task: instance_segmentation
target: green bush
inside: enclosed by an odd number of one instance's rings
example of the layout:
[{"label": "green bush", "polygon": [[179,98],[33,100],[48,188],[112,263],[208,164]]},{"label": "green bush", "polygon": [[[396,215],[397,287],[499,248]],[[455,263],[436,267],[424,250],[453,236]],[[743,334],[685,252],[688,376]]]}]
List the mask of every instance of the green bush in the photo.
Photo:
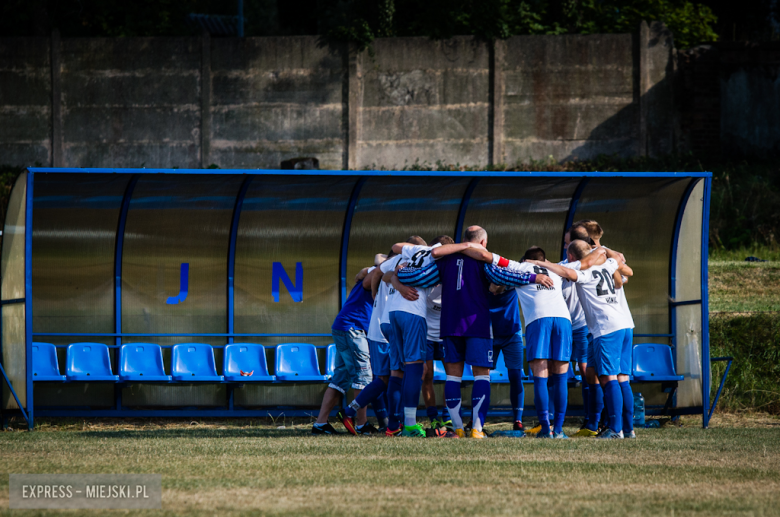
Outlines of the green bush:
[{"label": "green bush", "polygon": [[[719,402],[719,409],[728,411],[757,410],[776,414],[780,413],[780,312],[750,314],[722,313],[710,317],[710,329],[711,357],[732,356],[734,360]],[[712,396],[714,396],[726,365],[724,362],[712,365]]]}]

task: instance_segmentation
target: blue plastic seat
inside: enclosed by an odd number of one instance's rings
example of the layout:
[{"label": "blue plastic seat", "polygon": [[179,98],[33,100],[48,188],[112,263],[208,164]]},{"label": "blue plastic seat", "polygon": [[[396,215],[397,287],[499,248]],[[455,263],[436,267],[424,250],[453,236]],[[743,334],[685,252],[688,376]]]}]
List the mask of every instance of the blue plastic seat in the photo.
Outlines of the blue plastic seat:
[{"label": "blue plastic seat", "polygon": [[329,379],[332,378],[335,372],[336,358],[337,350],[335,344],[330,344],[327,348],[327,358],[326,365],[327,363],[326,375]]},{"label": "blue plastic seat", "polygon": [[101,343],[82,342],[70,344],[67,348],[67,362],[66,371],[67,379],[71,381],[100,381],[119,382],[119,376],[112,373],[108,346]]},{"label": "blue plastic seat", "polygon": [[315,345],[302,343],[287,343],[278,345],[276,351],[276,370],[275,372],[277,380],[291,382],[320,382],[328,380],[329,377],[321,374],[318,363]]},{"label": "blue plastic seat", "polygon": [[166,382],[171,381],[171,376],[165,374],[163,362],[162,350],[160,346],[156,344],[146,343],[133,343],[122,345],[120,349],[119,374],[121,381]]},{"label": "blue plastic seat", "polygon": [[442,360],[433,360],[434,370],[434,374],[433,378],[434,382],[446,382],[446,374]]},{"label": "blue plastic seat", "polygon": [[504,358],[504,353],[500,354],[498,359],[495,363],[495,368],[490,370],[490,380],[491,384],[498,384],[509,383],[508,369],[507,369]]},{"label": "blue plastic seat", "polygon": [[[230,344],[224,347],[224,376],[225,380],[235,382],[273,382],[275,377],[269,374],[266,360],[265,347],[259,344],[243,343],[239,344]],[[246,373],[253,372],[251,376],[242,376],[239,371],[243,371]]]},{"label": "blue plastic seat", "polygon": [[32,342],[33,358],[33,381],[40,381],[63,382],[67,380],[66,375],[61,375],[57,358],[56,347],[50,343]]},{"label": "blue plastic seat", "polygon": [[191,382],[220,382],[224,380],[223,376],[218,375],[216,370],[213,349],[211,345],[200,343],[175,344],[172,351],[172,376],[174,381]]},{"label": "blue plastic seat", "polygon": [[676,374],[672,355],[672,351],[670,347],[666,345],[656,344],[639,344],[633,347],[633,366],[632,371],[634,380],[640,382],[648,382],[682,381],[684,377]]},{"label": "blue plastic seat", "polygon": [[462,382],[474,382],[474,378],[473,371],[471,365],[464,363],[464,366],[462,378]]}]

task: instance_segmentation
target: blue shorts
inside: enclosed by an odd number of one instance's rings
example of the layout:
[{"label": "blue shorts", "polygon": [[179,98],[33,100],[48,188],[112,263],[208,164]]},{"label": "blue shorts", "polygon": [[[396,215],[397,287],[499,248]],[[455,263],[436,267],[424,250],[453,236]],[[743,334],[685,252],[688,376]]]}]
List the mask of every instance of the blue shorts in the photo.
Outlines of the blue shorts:
[{"label": "blue shorts", "polygon": [[444,351],[443,342],[438,342],[427,340],[426,361],[438,360],[442,360],[444,357]]},{"label": "blue shorts", "polygon": [[631,374],[633,329],[623,329],[601,336],[595,339],[592,346],[595,350],[595,365],[596,373],[601,376],[623,374],[627,375]]},{"label": "blue shorts", "polygon": [[370,359],[372,371],[374,376],[386,376],[390,374],[389,343],[378,342],[369,339],[368,341],[370,353]]},{"label": "blue shorts", "polygon": [[498,360],[500,352],[504,352],[504,359],[507,369],[523,369],[523,343],[521,334],[517,333],[510,336],[494,336],[493,341],[493,358],[494,364]]},{"label": "blue shorts", "polygon": [[565,318],[555,317],[545,317],[533,321],[526,326],[526,345],[528,361],[542,359],[566,362],[571,361],[572,349],[572,336],[571,321]]},{"label": "blue shorts", "polygon": [[427,352],[427,324],[424,317],[401,311],[392,311],[389,316],[392,327],[393,339],[390,344],[391,351],[390,356],[390,364],[391,370],[403,370],[403,363],[425,361]]},{"label": "blue shorts", "polygon": [[347,331],[332,330],[332,334],[337,351],[333,376],[328,386],[345,394],[350,387],[357,389],[364,389],[372,381],[372,371],[370,361],[369,345],[364,331],[351,328]]},{"label": "blue shorts", "polygon": [[463,337],[445,337],[443,340],[445,351],[444,363],[456,363],[465,362],[472,366],[491,368],[494,366],[493,357],[493,340],[489,338]]},{"label": "blue shorts", "polygon": [[579,363],[588,363],[589,351],[589,330],[587,326],[583,326],[572,331],[572,360]]}]

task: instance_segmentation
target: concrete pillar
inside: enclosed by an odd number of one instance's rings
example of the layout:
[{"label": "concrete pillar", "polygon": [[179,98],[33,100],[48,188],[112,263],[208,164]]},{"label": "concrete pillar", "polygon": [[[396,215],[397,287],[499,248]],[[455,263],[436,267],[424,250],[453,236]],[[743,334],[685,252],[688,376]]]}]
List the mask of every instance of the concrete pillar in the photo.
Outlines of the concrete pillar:
[{"label": "concrete pillar", "polygon": [[201,38],[202,47],[201,60],[201,125],[200,130],[201,164],[201,168],[206,168],[211,165],[210,158],[211,122],[211,92],[212,88],[211,61],[211,44],[209,32],[203,31]]},{"label": "concrete pillar", "polygon": [[346,49],[347,54],[348,78],[347,113],[347,153],[346,162],[343,168],[346,170],[359,168],[358,157],[358,142],[360,135],[360,116],[359,109],[362,103],[362,60],[364,52],[358,52],[353,45],[348,45]]},{"label": "concrete pillar", "polygon": [[63,159],[63,131],[61,101],[62,97],[60,56],[61,49],[59,32],[56,28],[51,34],[50,43],[51,85],[51,156],[50,161],[52,167],[60,167],[64,166]]},{"label": "concrete pillar", "polygon": [[496,165],[505,163],[504,144],[504,103],[505,87],[504,74],[506,50],[506,40],[497,40],[493,43],[490,62],[490,101],[489,115],[492,119],[489,125],[490,134],[489,164]]}]

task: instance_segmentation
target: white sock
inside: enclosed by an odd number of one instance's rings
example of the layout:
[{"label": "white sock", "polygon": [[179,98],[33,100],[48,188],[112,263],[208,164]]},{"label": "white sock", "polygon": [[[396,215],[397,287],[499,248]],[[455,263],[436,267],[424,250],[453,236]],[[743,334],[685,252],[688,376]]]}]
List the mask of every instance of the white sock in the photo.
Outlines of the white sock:
[{"label": "white sock", "polygon": [[416,407],[404,407],[404,425],[409,427],[416,425],[416,421],[417,409]]}]

